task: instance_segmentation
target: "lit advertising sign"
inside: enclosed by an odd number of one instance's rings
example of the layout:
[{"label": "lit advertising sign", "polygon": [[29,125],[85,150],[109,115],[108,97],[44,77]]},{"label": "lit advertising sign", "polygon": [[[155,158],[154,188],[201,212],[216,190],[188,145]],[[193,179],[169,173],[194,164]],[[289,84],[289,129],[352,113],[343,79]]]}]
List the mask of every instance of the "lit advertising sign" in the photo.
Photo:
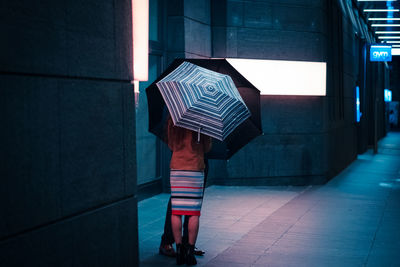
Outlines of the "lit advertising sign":
[{"label": "lit advertising sign", "polygon": [[387,102],[391,102],[392,100],[392,91],[388,89],[384,89],[384,101]]},{"label": "lit advertising sign", "polygon": [[240,73],[259,90],[262,95],[296,95],[319,96],[326,96],[326,73],[327,67],[325,62],[294,61],[280,60],[251,59],[239,58],[227,58],[226,60]]},{"label": "lit advertising sign", "polygon": [[370,61],[392,61],[392,47],[387,45],[371,45],[370,50]]},{"label": "lit advertising sign", "polygon": [[356,122],[360,122],[362,114],[361,112],[360,105],[360,93],[359,86],[356,86]]}]

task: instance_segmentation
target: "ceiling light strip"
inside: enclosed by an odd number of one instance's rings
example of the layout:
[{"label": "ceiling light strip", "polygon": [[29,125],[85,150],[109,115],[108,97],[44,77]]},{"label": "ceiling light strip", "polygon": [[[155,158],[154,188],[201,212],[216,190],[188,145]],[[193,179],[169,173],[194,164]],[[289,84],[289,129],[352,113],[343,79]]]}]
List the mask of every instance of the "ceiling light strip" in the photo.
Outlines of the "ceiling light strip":
[{"label": "ceiling light strip", "polygon": [[400,18],[368,18],[368,20],[373,21],[385,21],[392,20],[399,21],[400,19]]},{"label": "ceiling light strip", "polygon": [[375,34],[400,34],[400,31],[376,31]]},{"label": "ceiling light strip", "polygon": [[392,56],[399,56],[400,54],[400,49],[399,48],[395,48],[393,49],[392,50]]},{"label": "ceiling light strip", "polygon": [[382,39],[400,39],[400,36],[380,36],[377,38]]},{"label": "ceiling light strip", "polygon": [[399,12],[400,10],[398,9],[364,9],[364,12]]},{"label": "ceiling light strip", "polygon": [[400,27],[400,24],[373,24],[370,26],[375,27]]}]

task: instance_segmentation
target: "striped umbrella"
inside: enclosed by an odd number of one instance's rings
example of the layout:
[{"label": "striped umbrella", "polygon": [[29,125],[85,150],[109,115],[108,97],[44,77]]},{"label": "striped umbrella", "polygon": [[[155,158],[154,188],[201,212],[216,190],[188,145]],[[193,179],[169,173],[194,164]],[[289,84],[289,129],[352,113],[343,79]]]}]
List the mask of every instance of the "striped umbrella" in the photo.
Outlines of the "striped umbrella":
[{"label": "striped umbrella", "polygon": [[149,131],[167,143],[167,128],[166,128],[169,111],[157,85],[156,84],[172,72],[184,62],[189,62],[206,69],[230,76],[231,77],[243,100],[252,115],[237,127],[222,141],[218,140],[214,138],[211,151],[206,154],[207,158],[214,159],[226,160],[230,158],[243,147],[262,134],[261,112],[260,101],[260,91],[256,88],[225,59],[175,59],[155,81],[146,88],[146,92],[148,105],[148,115]]},{"label": "striped umbrella", "polygon": [[251,115],[230,76],[203,68],[188,62],[184,62],[162,79],[156,83],[172,118],[174,125],[199,132],[198,136],[202,133],[222,141],[243,122]]}]

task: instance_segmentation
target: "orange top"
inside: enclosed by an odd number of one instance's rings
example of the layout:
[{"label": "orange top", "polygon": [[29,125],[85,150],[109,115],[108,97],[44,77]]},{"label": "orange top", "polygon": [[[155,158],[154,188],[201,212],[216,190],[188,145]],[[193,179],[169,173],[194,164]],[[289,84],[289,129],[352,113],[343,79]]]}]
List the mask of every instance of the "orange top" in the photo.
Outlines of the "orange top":
[{"label": "orange top", "polygon": [[201,134],[199,143],[197,143],[197,137],[198,133],[184,128],[174,126],[171,118],[169,118],[168,123],[168,145],[172,152],[172,156],[170,164],[171,169],[179,170],[200,171],[204,170],[205,166],[204,161],[204,153],[208,152],[211,148],[211,138],[202,134]]}]

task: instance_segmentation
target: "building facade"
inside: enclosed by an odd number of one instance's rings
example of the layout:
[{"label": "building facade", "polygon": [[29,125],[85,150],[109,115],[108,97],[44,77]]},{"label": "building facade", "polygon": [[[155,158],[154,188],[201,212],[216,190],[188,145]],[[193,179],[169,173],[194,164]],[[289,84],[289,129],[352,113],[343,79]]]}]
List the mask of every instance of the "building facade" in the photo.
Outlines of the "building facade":
[{"label": "building facade", "polygon": [[[342,170],[360,154],[386,134],[383,89],[391,84],[398,84],[398,80],[390,80],[387,64],[367,61],[367,46],[374,37],[365,24],[353,1],[319,0],[150,0],[149,81],[141,83],[135,94],[131,82],[135,79],[132,64],[132,16],[130,0],[106,0],[102,1],[46,1],[40,5],[33,1],[8,1],[0,5],[0,27],[3,38],[0,44],[1,149],[0,224],[0,266],[138,266],[137,200],[152,194],[168,190],[170,152],[165,144],[148,132],[146,88],[176,58],[241,58],[327,62],[326,96],[301,96],[261,95],[262,134],[228,160],[211,160],[208,184],[231,185],[304,185],[324,183]],[[355,120],[356,86],[360,87],[361,122]]]}]

